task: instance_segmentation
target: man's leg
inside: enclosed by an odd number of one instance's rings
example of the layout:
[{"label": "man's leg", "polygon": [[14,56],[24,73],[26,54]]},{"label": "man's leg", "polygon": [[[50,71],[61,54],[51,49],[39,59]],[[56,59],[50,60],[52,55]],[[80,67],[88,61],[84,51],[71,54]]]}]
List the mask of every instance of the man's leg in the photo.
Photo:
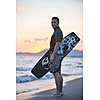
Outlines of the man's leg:
[{"label": "man's leg", "polygon": [[56,95],[61,96],[63,95],[63,79],[61,73],[57,72],[55,74],[54,72],[54,76],[56,85],[57,92]]}]

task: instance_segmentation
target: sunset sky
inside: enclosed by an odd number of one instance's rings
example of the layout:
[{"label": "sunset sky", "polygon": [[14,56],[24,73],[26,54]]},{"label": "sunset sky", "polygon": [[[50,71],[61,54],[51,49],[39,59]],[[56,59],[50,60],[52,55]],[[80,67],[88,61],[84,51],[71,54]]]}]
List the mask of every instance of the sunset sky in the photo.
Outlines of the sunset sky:
[{"label": "sunset sky", "polygon": [[60,21],[60,26],[63,32],[64,37],[65,36],[69,33],[73,31],[74,32],[79,36],[81,40],[75,48],[75,49],[82,50],[83,50],[83,29],[82,31],[83,25],[83,19],[82,21],[83,13],[82,0],[16,0],[16,52],[34,52],[32,53],[38,52],[45,49],[49,48],[49,46],[50,38],[53,32],[53,30],[51,26],[51,19],[54,15],[55,16],[59,17]]}]

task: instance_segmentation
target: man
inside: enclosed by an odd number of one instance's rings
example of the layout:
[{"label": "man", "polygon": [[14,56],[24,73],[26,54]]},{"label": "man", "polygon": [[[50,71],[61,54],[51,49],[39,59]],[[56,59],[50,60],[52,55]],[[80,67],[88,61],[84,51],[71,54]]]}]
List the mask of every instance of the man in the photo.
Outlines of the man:
[{"label": "man", "polygon": [[61,73],[61,63],[62,59],[58,54],[57,56],[57,51],[59,48],[60,43],[63,38],[63,34],[59,26],[59,18],[57,17],[52,17],[52,19],[51,23],[54,30],[54,32],[51,38],[50,45],[51,54],[50,57],[50,72],[53,73],[55,79],[56,87],[57,91],[56,92],[53,96],[57,96],[58,97],[63,95],[63,90],[62,92],[63,84],[63,79]]}]

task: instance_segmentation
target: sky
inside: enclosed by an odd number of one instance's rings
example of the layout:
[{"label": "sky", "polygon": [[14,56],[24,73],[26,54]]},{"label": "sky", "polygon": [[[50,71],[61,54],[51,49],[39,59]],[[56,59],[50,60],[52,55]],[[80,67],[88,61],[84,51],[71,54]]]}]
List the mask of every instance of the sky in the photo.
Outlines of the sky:
[{"label": "sky", "polygon": [[81,0],[16,0],[16,52],[30,52],[34,53],[39,52],[50,47],[49,45],[50,43],[50,38],[53,33],[54,29],[53,31],[51,24],[51,19],[54,15],[55,16],[59,17],[60,21],[59,25],[63,32],[64,37],[65,36],[69,33],[71,32],[75,32],[80,38],[81,40],[75,48],[75,49],[82,50],[83,50],[83,1]]}]

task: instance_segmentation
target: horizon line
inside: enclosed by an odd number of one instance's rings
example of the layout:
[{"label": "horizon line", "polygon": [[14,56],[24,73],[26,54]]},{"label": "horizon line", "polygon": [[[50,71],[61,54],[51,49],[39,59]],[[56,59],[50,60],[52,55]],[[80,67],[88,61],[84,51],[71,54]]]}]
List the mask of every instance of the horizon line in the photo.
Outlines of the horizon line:
[{"label": "horizon line", "polygon": [[[21,51],[15,53],[29,53],[36,54],[46,50],[50,50],[49,49],[46,49],[42,50],[38,52],[27,52]],[[82,51],[83,53],[83,50],[73,49],[74,50]]]}]

